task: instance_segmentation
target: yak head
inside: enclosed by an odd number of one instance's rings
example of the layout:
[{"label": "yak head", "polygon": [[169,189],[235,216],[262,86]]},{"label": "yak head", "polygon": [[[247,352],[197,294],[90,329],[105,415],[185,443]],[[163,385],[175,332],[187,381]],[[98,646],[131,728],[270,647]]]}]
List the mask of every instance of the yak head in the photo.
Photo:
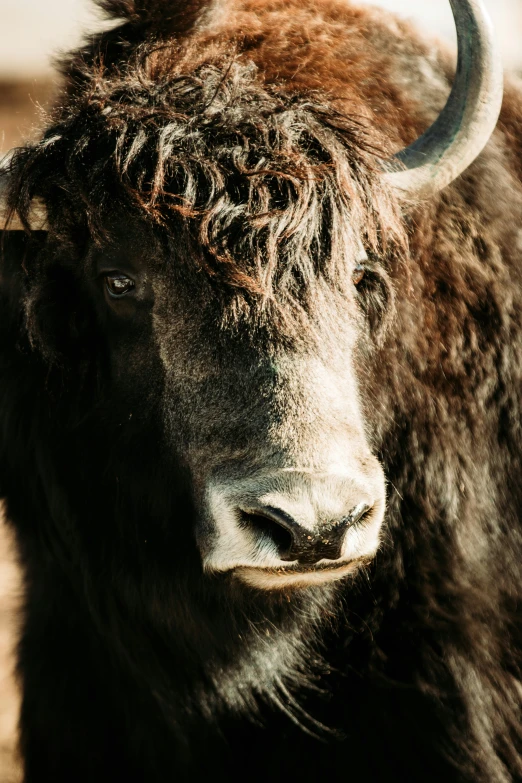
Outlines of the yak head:
[{"label": "yak head", "polygon": [[[483,5],[462,0],[452,4],[459,38],[459,67],[450,100],[431,130],[389,162],[379,163],[380,141],[361,97],[343,98],[341,113],[333,97],[266,81],[231,36],[205,34],[212,4],[103,0],[104,9],[128,19],[123,26],[103,35],[66,63],[67,87],[41,142],[14,154],[8,198],[12,211],[27,229],[31,204],[43,202],[49,219],[45,242],[32,246],[16,279],[24,315],[21,329],[41,362],[45,387],[62,400],[56,419],[63,422],[63,452],[71,451],[66,429],[83,430],[91,455],[80,463],[99,466],[97,479],[89,473],[94,496],[103,497],[106,514],[125,505],[123,500],[150,478],[149,498],[125,508],[126,518],[161,519],[165,533],[169,519],[190,517],[202,576],[221,575],[267,590],[327,582],[350,574],[376,553],[385,509],[385,480],[379,461],[379,368],[374,356],[393,311],[393,290],[388,274],[407,245],[398,196],[432,195],[446,185],[476,157],[494,128],[501,103],[502,68]],[[140,465],[135,480],[119,483],[133,462]],[[77,474],[47,483],[76,486]]]},{"label": "yak head", "polygon": [[[72,421],[90,422],[85,442],[99,434],[91,450],[116,461],[102,470],[105,482],[131,463],[131,451],[123,449],[116,460],[117,445],[147,433],[148,472],[161,476],[163,490],[152,495],[179,498],[177,476],[190,488],[191,527],[204,575],[223,575],[268,590],[332,581],[351,573],[376,553],[385,509],[385,479],[378,459],[378,371],[372,358],[393,311],[393,289],[387,272],[405,248],[405,227],[395,192],[425,194],[441,188],[476,155],[493,128],[501,101],[501,70],[481,7],[474,8],[476,48],[459,29],[470,13],[466,2],[455,4],[461,65],[448,105],[431,131],[394,159],[403,169],[383,175],[377,133],[369,130],[361,97],[340,113],[329,96],[269,83],[227,37],[180,40],[167,32],[176,19],[158,11],[167,38],[145,37],[138,23],[150,4],[104,3],[129,17],[128,25],[102,38],[67,64],[68,88],[41,143],[17,152],[12,163],[11,208],[28,228],[30,205],[38,198],[46,207],[49,229],[42,247],[30,250],[19,285],[26,336],[43,363],[68,373],[68,380],[58,382]],[[107,509],[121,505],[122,486],[116,494],[94,481]],[[168,521],[174,501],[165,509],[133,509],[143,521],[153,512]],[[468,76],[478,83],[473,91],[467,90]],[[191,3],[196,19],[203,5]]]},{"label": "yak head", "polygon": [[[377,552],[386,503],[385,477],[377,456],[371,354],[382,339],[393,308],[393,293],[387,269],[405,244],[401,216],[375,165],[376,142],[360,124],[346,119],[317,95],[289,95],[261,84],[256,69],[228,49],[204,56],[171,48],[160,53],[141,50],[122,73],[91,68],[83,73],[84,85],[58,113],[42,141],[16,157],[18,206],[36,197],[45,201],[50,226],[44,243],[27,254],[23,284],[24,324],[34,352],[60,375],[60,410],[75,408],[66,419],[72,428],[85,427],[83,461],[93,460],[103,474],[97,486],[108,508],[122,508],[144,528],[156,500],[146,497],[130,511],[124,503],[126,470],[114,457],[119,448],[122,463],[140,456],[142,474],[160,475],[163,487],[150,493],[165,496],[183,480],[191,493],[185,512],[200,557],[202,578],[217,575],[268,590],[328,582],[351,574]],[[178,488],[160,524],[173,529],[185,524]],[[145,432],[148,445],[131,448]]]}]

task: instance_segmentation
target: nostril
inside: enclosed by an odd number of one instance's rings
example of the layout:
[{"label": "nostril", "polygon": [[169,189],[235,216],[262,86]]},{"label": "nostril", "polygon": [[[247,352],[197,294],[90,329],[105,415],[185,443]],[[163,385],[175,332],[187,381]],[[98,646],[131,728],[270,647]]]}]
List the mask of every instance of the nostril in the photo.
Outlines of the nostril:
[{"label": "nostril", "polygon": [[303,565],[312,565],[322,560],[339,560],[342,554],[343,542],[348,529],[359,527],[366,519],[372,510],[371,506],[363,502],[355,506],[347,516],[328,522],[322,522],[312,527],[302,525],[285,511],[280,508],[269,506],[238,508],[236,512],[238,525],[242,530],[247,530],[258,545],[271,545],[279,560],[290,562],[296,561]]},{"label": "nostril", "polygon": [[255,534],[256,537],[276,545],[279,557],[283,560],[289,559],[293,559],[288,556],[292,548],[293,538],[291,533],[271,518],[258,512],[251,512],[240,510],[239,523],[240,528],[248,530]]},{"label": "nostril", "polygon": [[343,518],[340,523],[341,524],[347,527],[352,527],[360,523],[368,516],[372,509],[372,507],[365,503],[361,503],[353,509],[348,516]]}]

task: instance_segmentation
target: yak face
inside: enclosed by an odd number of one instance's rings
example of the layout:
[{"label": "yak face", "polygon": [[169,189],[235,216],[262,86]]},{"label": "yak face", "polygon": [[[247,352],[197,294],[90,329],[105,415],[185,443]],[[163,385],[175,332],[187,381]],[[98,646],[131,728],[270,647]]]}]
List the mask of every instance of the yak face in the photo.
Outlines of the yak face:
[{"label": "yak face", "polygon": [[[61,113],[38,147],[18,154],[20,212],[28,195],[44,198],[50,217],[50,234],[27,277],[26,326],[34,349],[60,368],[96,366],[103,404],[92,404],[88,425],[102,437],[110,410],[124,429],[132,427],[135,441],[155,435],[159,474],[184,473],[190,488],[191,522],[204,577],[219,575],[266,590],[328,582],[350,574],[376,553],[385,509],[385,478],[376,456],[371,398],[371,354],[391,312],[392,293],[383,258],[401,244],[401,221],[373,163],[374,142],[363,129],[312,96],[288,96],[258,83],[255,69],[228,56],[189,66],[170,52],[168,78],[158,79],[158,64],[134,66],[127,74],[101,79]],[[62,338],[54,334],[49,311],[58,311]],[[69,384],[87,375],[80,371],[69,373]],[[181,73],[171,73],[174,60]]]},{"label": "yak face", "polygon": [[193,252],[181,233],[170,232],[162,244],[147,227],[118,224],[110,247],[90,247],[85,257],[91,309],[97,311],[108,358],[108,376],[122,392],[132,386],[137,357],[155,357],[148,395],[158,395],[165,447],[189,475],[196,517],[196,539],[206,574],[226,572],[254,586],[267,589],[329,581],[347,575],[376,552],[385,506],[385,488],[382,468],[371,452],[360,402],[358,341],[366,332],[356,284],[366,271],[358,259],[352,258],[353,280],[351,293],[335,291],[319,280],[307,312],[295,313],[297,322],[286,323],[267,303],[239,301],[236,293],[219,291],[191,260]]}]

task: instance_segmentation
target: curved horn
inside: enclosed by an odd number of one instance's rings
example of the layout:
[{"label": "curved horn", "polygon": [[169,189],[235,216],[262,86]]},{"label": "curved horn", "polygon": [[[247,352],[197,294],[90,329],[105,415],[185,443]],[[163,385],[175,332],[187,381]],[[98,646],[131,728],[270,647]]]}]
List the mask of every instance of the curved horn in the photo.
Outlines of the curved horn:
[{"label": "curved horn", "polygon": [[[24,227],[16,215],[11,216],[7,225],[6,222],[8,216],[7,203],[7,193],[10,176],[10,170],[9,165],[10,157],[8,154],[0,166],[0,231],[5,228],[10,231],[15,230],[24,230]],[[40,202],[34,201],[31,210],[30,219],[31,227],[35,230],[45,230],[47,225],[46,211]]]},{"label": "curved horn", "polygon": [[389,182],[406,197],[422,198],[440,191],[460,175],[475,159],[483,149],[495,128],[501,108],[503,92],[503,67],[490,18],[481,0],[450,0],[457,31],[458,43],[458,60],[456,74],[452,90],[446,105],[436,121],[419,139],[396,155],[390,162],[386,176]]}]

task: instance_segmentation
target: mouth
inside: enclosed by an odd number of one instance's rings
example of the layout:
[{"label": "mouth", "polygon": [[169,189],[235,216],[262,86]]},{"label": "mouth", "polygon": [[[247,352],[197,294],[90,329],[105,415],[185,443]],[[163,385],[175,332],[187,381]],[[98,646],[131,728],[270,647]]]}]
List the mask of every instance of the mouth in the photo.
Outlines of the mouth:
[{"label": "mouth", "polygon": [[268,590],[286,589],[290,587],[303,587],[317,585],[322,585],[339,580],[356,572],[371,562],[372,558],[365,556],[353,560],[341,562],[330,562],[320,563],[308,568],[299,565],[279,567],[273,567],[239,566],[232,570],[234,577],[253,587]]}]

